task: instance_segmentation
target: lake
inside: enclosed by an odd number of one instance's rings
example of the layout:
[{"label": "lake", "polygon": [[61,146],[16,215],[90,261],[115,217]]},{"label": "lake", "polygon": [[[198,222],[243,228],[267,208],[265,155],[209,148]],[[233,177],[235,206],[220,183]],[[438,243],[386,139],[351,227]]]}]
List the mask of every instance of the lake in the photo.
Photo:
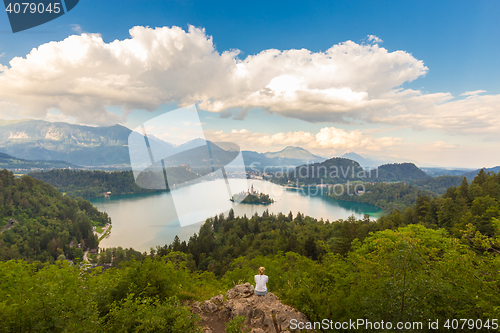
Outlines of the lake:
[{"label": "lake", "polygon": [[[142,252],[158,245],[170,244],[177,234],[181,240],[188,240],[193,234],[197,233],[205,218],[198,223],[182,227],[180,225],[174,205],[174,199],[179,208],[179,202],[184,202],[184,209],[191,207],[193,211],[202,206],[218,206],[221,197],[228,197],[224,187],[219,186],[223,180],[216,180],[183,187],[175,190],[175,198],[168,192],[149,194],[115,196],[90,200],[99,210],[108,213],[112,220],[112,226],[111,236],[102,240],[100,244],[100,248],[114,247],[133,248]],[[294,216],[299,212],[315,218],[333,221],[340,219],[345,219],[352,215],[358,218],[363,218],[364,214],[369,214],[371,218],[377,218],[382,214],[382,210],[372,205],[341,201],[322,195],[314,189],[308,190],[289,189],[266,181],[258,180],[248,180],[249,186],[253,185],[255,190],[269,195],[275,202],[269,205],[263,205],[241,204],[232,206],[237,217],[246,214],[249,218],[256,213],[260,215],[266,210],[275,214],[281,212],[286,215],[291,211]],[[228,200],[224,204],[227,212],[232,205]],[[204,197],[201,203],[199,199],[201,193],[210,193]],[[215,215],[210,213],[206,210],[201,210],[209,217]]]}]

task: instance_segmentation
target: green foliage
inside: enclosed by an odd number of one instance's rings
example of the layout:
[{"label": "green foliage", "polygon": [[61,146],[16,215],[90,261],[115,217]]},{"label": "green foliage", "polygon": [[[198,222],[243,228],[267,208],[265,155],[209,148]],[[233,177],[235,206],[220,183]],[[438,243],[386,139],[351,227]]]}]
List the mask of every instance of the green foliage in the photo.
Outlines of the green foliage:
[{"label": "green foliage", "polygon": [[440,195],[444,194],[448,188],[460,186],[464,178],[459,176],[446,175],[442,175],[435,178],[431,178],[425,179],[415,180],[411,182],[412,185],[423,190],[426,190],[434,193]]},{"label": "green foliage", "polygon": [[370,175],[371,181],[376,182],[401,182],[426,179],[432,178],[420,169],[413,163],[395,163],[393,164],[389,164],[381,165],[376,171],[372,171]]},{"label": "green foliage", "polygon": [[15,178],[11,171],[3,170],[0,174],[0,227],[5,225],[11,221],[16,221],[0,233],[0,260],[22,259],[54,262],[56,258],[63,255],[69,259],[75,259],[78,243],[83,249],[98,247],[98,241],[92,230],[92,225],[103,225],[111,222],[107,214],[99,212],[90,202],[82,199],[74,199],[62,196],[57,190],[48,184],[30,177]]},{"label": "green foliage", "polygon": [[133,293],[129,293],[125,299],[120,302],[111,304],[110,311],[106,316],[106,323],[103,328],[107,332],[201,332],[188,308],[182,307],[176,298],[168,299],[162,303],[156,298],[145,297],[139,298],[135,298]]},{"label": "green foliage", "polygon": [[[338,200],[360,202],[374,205],[383,209],[387,212],[391,212],[397,209],[402,210],[416,203],[418,197],[422,195],[428,195],[433,196],[433,193],[402,183],[360,183],[360,185],[354,185],[350,186],[344,185],[342,190],[336,185],[335,191],[331,191],[330,196]],[[361,190],[364,188],[364,192],[355,192],[356,189]]]},{"label": "green foliage", "polygon": [[0,262],[0,332],[23,332],[27,331],[48,332],[199,332],[196,323],[199,318],[191,313],[188,307],[182,305],[178,299],[186,297],[186,293],[196,294],[202,284],[212,288],[209,295],[199,295],[211,297],[222,291],[217,288],[218,281],[210,275],[189,272],[182,263],[179,267],[165,257],[154,257],[138,261],[132,260],[118,268],[111,268],[102,273],[100,268],[84,271],[63,261],[45,265],[29,264],[23,261]]},{"label": "green foliage", "polygon": [[233,319],[226,323],[226,333],[240,333],[249,332],[250,330],[248,329],[244,330],[244,325],[245,317],[243,316],[237,316],[233,318]]},{"label": "green foliage", "polygon": [[60,262],[55,265],[43,266],[39,271],[36,264],[28,264],[22,261],[18,262],[10,261],[0,263],[0,323],[0,332],[63,332],[67,331],[84,332],[94,332],[99,331],[102,320],[98,315],[96,305],[87,289],[86,276],[81,277],[81,271],[73,266],[69,266],[67,262]]},{"label": "green foliage", "polygon": [[287,216],[282,214],[274,215],[265,211],[262,216],[255,215],[251,218],[243,217],[235,217],[230,214],[227,218],[222,215],[207,220],[198,233],[191,237],[187,243],[176,241],[170,245],[159,248],[158,253],[166,254],[170,251],[181,251],[192,256],[196,269],[213,272],[220,277],[224,274],[233,260],[241,256],[250,258],[290,251],[295,252],[313,259],[317,259],[328,252],[345,254],[349,251],[352,241],[356,238],[362,239],[372,232],[377,230],[378,225],[368,219],[358,220],[352,217],[344,221],[340,220],[334,223],[322,222],[310,217],[305,217],[299,213],[294,219],[291,213]]},{"label": "green foliage", "polygon": [[274,202],[274,200],[270,198],[268,194],[258,193],[252,193],[248,194],[244,192],[242,192],[235,195],[231,198],[231,201],[237,201],[242,203],[251,204],[262,204],[266,205],[270,204]]},{"label": "green foliage", "polygon": [[403,224],[422,224],[429,228],[444,228],[449,231],[455,238],[462,238],[463,233],[469,224],[486,237],[493,237],[497,234],[498,228],[493,224],[494,219],[500,217],[500,174],[480,172],[470,185],[465,177],[459,187],[449,187],[445,194],[440,197],[421,196],[417,198],[416,204],[407,208],[400,213],[399,211],[387,216],[380,218],[378,222],[382,227],[382,229]]}]

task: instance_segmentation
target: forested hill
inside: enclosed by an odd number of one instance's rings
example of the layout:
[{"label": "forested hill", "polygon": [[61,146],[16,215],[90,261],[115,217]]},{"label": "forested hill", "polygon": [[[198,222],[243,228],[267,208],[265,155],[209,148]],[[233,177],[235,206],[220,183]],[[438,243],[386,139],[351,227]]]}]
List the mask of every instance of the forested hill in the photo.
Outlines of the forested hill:
[{"label": "forested hill", "polygon": [[[87,199],[102,197],[104,192],[110,192],[113,195],[148,193],[158,191],[139,187],[135,181],[132,171],[112,171],[114,172],[97,171],[51,170],[43,172],[35,172],[28,174],[32,177],[41,180],[50,184],[56,188],[61,192],[72,197],[80,197]],[[197,175],[184,167],[172,167],[169,172],[169,184],[181,183],[197,177]]]},{"label": "forested hill", "polygon": [[[15,178],[12,172],[3,169],[0,173],[0,230],[4,229],[0,234],[0,260],[19,259],[46,261],[52,262],[62,255],[70,259],[83,254],[82,249],[97,247],[98,241],[92,231],[92,225],[103,225],[111,222],[106,213],[101,213],[88,201],[81,199],[76,200],[63,195],[50,185],[39,180],[26,176]],[[83,246],[77,249],[78,243]]]},{"label": "forested hill", "polygon": [[388,164],[382,165],[378,167],[378,173],[371,172],[371,177],[368,177],[374,182],[406,182],[416,180],[426,179],[430,179],[431,177],[412,163],[395,163],[393,164]]},{"label": "forested hill", "polygon": [[309,185],[322,184],[332,184],[343,183],[347,181],[378,182],[407,182],[417,180],[430,179],[431,177],[421,170],[413,163],[398,163],[381,165],[376,169],[371,169],[364,170],[356,161],[344,158],[332,158],[320,163],[308,164],[299,166],[292,171],[287,173],[278,173],[273,177],[272,181],[280,184]]},{"label": "forested hill", "polygon": [[[492,251],[490,250],[500,251],[500,239],[495,243],[491,243],[482,238],[483,236],[490,240],[500,236],[500,226],[498,220],[500,216],[500,173],[488,173],[481,169],[470,185],[465,177],[459,187],[452,186],[440,197],[432,198],[428,196],[420,196],[417,200],[416,204],[401,211],[397,210],[391,214],[380,219],[379,223],[397,226],[404,224],[421,224],[433,228],[444,228],[451,232],[454,236],[460,238],[464,236],[464,231],[469,236],[464,240],[478,249]],[[477,230],[480,234],[476,235]]]},{"label": "forested hill", "polygon": [[365,175],[362,168],[358,162],[348,159],[335,157],[320,163],[306,164],[296,167],[293,171],[286,173],[276,173],[272,179],[272,181],[280,184],[285,184],[289,183],[302,185],[317,184],[333,184],[343,182],[349,180],[351,181],[358,180]]},{"label": "forested hill", "polygon": [[137,193],[148,193],[156,190],[145,189],[136,185],[132,171],[116,171],[110,172],[95,170],[97,171],[86,171],[62,170],[60,169],[41,172],[33,172],[28,175],[32,177],[48,183],[53,186],[62,193],[72,197],[81,197],[85,199],[89,199],[98,197],[102,197],[104,192],[110,192],[114,195]]},{"label": "forested hill", "polygon": [[26,173],[35,170],[47,169],[60,168],[80,168],[77,166],[63,161],[59,161],[53,160],[54,161],[40,160],[30,160],[17,158],[4,153],[0,153],[0,168],[3,169],[3,168],[7,169],[14,170],[18,173]]}]

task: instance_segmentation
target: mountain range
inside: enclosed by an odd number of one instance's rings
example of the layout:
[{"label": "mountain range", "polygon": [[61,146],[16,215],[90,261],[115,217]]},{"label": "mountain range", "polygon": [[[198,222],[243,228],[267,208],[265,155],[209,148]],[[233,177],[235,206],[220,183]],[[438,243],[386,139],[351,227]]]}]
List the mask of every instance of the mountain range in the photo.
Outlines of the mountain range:
[{"label": "mountain range", "polygon": [[[21,120],[17,121],[0,121],[0,152],[22,159],[41,160],[51,161],[55,160],[68,162],[70,164],[88,167],[130,167],[130,161],[128,145],[128,137],[132,131],[126,127],[119,125],[104,127],[96,127],[38,120]],[[323,162],[326,158],[314,155],[305,149],[297,147],[288,147],[278,152],[259,153],[251,151],[242,152],[246,164],[260,167],[271,166],[295,166],[305,163]],[[185,143],[182,147],[178,147],[154,137],[149,137],[149,143],[151,147],[160,147],[165,150],[187,150],[191,147],[198,147],[200,138]],[[227,144],[212,144],[223,152],[217,155],[223,160],[227,159],[222,155],[225,150],[233,156],[233,145]]]},{"label": "mountain range", "polygon": [[[130,162],[128,140],[131,130],[119,124],[106,127],[97,127],[39,120],[14,120],[10,121],[0,120],[0,153],[4,153],[2,166],[10,169],[23,168],[38,168],[43,169],[77,167],[88,167],[100,169],[130,169]],[[260,169],[267,167],[294,167],[306,164],[321,163],[328,159],[313,154],[304,148],[290,146],[278,152],[259,153],[254,151],[241,151],[247,168]],[[340,157],[355,161],[361,166],[374,168],[396,162],[415,162],[361,155],[353,152],[348,152]],[[223,163],[229,159],[234,158],[234,152],[240,148],[229,143],[210,143],[217,163]],[[463,175],[471,179],[477,174],[477,170],[449,169],[430,167],[423,167],[424,171],[434,177],[441,175]],[[175,151],[178,147],[154,137],[148,137],[150,146]],[[182,157],[186,163],[195,167],[196,161],[192,155],[185,153]],[[187,149],[198,146],[201,139],[195,139],[184,144],[182,148]],[[485,169],[491,171],[499,171],[500,167]]]},{"label": "mountain range", "polygon": [[243,157],[247,166],[250,166],[254,169],[262,169],[263,167],[274,166],[285,166],[292,167],[308,163],[317,163],[325,161],[326,158],[315,155],[303,148],[289,146],[282,150],[277,152],[260,153],[252,151],[242,151]]},{"label": "mountain range", "polygon": [[120,125],[105,127],[95,127],[69,124],[60,122],[55,123],[39,120],[26,120],[22,121],[0,122],[0,151],[17,158],[37,160],[58,160],[82,166],[92,166],[129,165],[130,161],[128,153],[128,136],[132,130]]}]

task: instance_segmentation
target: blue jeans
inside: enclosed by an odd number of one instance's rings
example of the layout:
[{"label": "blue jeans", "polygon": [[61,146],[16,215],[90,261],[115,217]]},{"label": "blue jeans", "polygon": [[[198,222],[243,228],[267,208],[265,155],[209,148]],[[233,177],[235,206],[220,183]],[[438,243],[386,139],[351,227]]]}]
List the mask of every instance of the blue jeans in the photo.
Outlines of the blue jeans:
[{"label": "blue jeans", "polygon": [[265,296],[267,292],[268,291],[254,291],[255,295],[260,296]]}]

